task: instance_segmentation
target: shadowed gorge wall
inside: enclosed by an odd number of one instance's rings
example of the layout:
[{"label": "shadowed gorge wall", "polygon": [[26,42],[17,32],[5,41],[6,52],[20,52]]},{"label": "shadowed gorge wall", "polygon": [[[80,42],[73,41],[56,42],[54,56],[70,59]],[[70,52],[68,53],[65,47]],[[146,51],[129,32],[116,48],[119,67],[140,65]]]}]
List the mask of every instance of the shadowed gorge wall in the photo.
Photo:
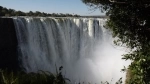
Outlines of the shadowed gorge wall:
[{"label": "shadowed gorge wall", "polygon": [[17,41],[15,29],[14,23],[12,18],[0,18],[0,69],[6,69],[15,71],[19,69],[18,61],[17,50],[17,43],[18,45]]}]

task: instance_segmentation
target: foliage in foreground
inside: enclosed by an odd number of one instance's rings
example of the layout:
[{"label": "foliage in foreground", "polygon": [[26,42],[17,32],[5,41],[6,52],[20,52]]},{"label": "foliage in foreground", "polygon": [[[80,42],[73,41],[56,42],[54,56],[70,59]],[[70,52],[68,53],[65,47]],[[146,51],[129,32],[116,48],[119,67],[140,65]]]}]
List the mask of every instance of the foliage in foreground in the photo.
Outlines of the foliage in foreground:
[{"label": "foliage in foreground", "polygon": [[150,13],[149,15],[150,9],[150,1],[148,0],[82,0],[84,3],[92,7],[102,9],[100,10],[106,11],[106,13],[109,17],[108,21],[107,22],[107,28],[111,30],[112,30],[113,34],[114,37],[118,37],[119,39],[114,42],[117,45],[122,46],[126,45],[130,50],[129,54],[125,54],[123,57],[123,59],[127,60],[131,60],[132,62],[129,68],[132,77],[130,77],[128,84],[150,84]]},{"label": "foliage in foreground", "polygon": [[[38,73],[34,73],[33,72],[31,73],[19,72],[15,73],[17,72],[9,72],[6,70],[0,70],[0,84],[74,84],[74,83],[70,83],[72,82],[68,79],[62,76],[61,71],[62,68],[60,66],[59,71],[58,73],[56,70],[57,74],[55,74],[55,75],[49,72],[39,71]],[[122,78],[121,78],[114,84],[122,84],[123,82],[122,83]],[[107,82],[101,82],[101,84],[112,84],[110,83],[106,81]],[[90,84],[92,83],[87,83],[81,82],[83,83],[79,82],[81,83],[75,83],[76,84]]]},{"label": "foliage in foreground", "polygon": [[39,71],[38,73],[34,73],[32,72],[33,73],[18,72],[9,72],[6,70],[0,70],[0,84],[66,84],[66,81],[71,81],[68,79],[63,77],[61,73],[61,69],[62,69],[60,66],[59,71],[60,72],[56,71],[58,73],[56,74],[55,75],[49,72]]}]

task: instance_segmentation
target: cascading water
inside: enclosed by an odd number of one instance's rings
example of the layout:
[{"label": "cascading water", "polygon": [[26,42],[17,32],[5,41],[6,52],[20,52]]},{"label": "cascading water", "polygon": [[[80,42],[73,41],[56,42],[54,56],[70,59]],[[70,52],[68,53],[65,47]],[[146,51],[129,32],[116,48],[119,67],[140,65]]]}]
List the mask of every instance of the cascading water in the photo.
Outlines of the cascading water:
[{"label": "cascading water", "polygon": [[18,18],[14,18],[14,23],[15,23],[18,41],[19,42],[18,51],[20,55],[19,58],[21,62],[21,66],[28,72],[37,72],[38,70],[49,71],[53,73],[57,72],[56,71],[56,66],[58,67],[63,66],[63,75],[68,78],[72,81],[72,83],[78,82],[82,82],[99,83],[102,81],[110,81],[113,77],[113,81],[117,81],[120,77],[125,77],[125,73],[121,73],[120,71],[126,63],[125,63],[121,59],[121,55],[125,52],[122,50],[118,50],[114,47],[112,42],[113,40],[109,31],[102,27],[105,23],[106,19],[80,18],[42,18],[24,17],[20,17]]}]

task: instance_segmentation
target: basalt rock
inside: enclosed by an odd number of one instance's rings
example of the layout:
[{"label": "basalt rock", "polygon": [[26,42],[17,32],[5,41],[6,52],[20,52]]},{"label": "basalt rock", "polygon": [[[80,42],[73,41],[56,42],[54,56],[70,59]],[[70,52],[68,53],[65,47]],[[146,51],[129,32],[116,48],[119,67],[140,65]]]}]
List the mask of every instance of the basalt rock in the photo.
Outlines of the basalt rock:
[{"label": "basalt rock", "polygon": [[18,45],[17,40],[16,33],[14,23],[12,18],[0,18],[0,69],[7,69],[9,71],[13,71],[11,70],[15,71],[19,69],[19,64],[17,52],[17,43]]}]

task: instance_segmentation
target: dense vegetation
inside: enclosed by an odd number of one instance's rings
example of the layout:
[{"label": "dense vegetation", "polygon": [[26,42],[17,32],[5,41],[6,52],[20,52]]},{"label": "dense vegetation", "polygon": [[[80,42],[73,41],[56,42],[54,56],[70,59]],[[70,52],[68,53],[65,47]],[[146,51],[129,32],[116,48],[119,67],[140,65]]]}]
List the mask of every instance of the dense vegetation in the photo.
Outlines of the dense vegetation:
[{"label": "dense vegetation", "polygon": [[38,11],[34,12],[30,11],[25,13],[26,12],[18,11],[17,11],[13,9],[8,9],[4,7],[0,6],[0,16],[35,16],[48,17],[79,17],[79,15],[75,14],[74,15],[70,14],[65,14],[61,13],[57,14],[59,13],[51,13],[53,14],[41,12]]},{"label": "dense vegetation", "polygon": [[128,84],[150,84],[150,13],[150,1],[148,0],[82,0],[83,2],[89,6],[94,7],[95,10],[97,8],[107,12],[107,16],[109,16],[109,18],[107,22],[107,28],[111,30],[112,30],[114,38],[115,37],[119,37],[119,39],[115,41],[115,44],[123,46],[125,45],[129,48],[131,49],[129,53],[130,54],[125,54],[123,57],[123,59],[128,60],[132,60],[132,62],[130,66],[129,65],[130,73],[132,74],[128,82]]}]

